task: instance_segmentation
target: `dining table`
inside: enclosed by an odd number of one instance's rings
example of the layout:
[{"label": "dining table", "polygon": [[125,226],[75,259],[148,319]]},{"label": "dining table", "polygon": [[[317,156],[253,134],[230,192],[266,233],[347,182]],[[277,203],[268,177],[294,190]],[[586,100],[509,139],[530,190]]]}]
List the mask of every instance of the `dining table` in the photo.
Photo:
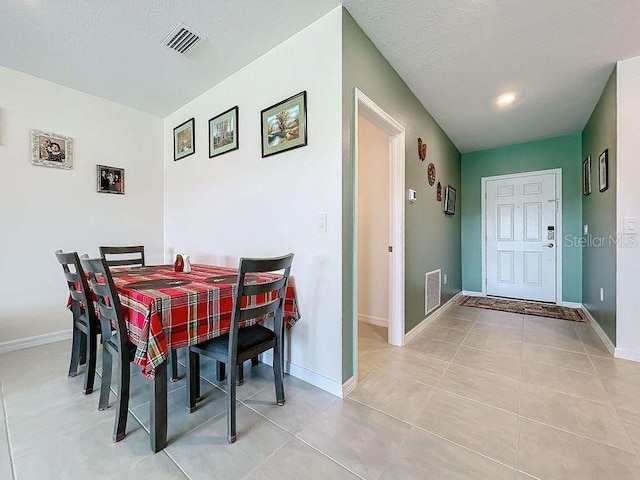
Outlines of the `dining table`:
[{"label": "dining table", "polygon": [[[154,453],[165,449],[167,438],[167,361],[172,350],[187,347],[229,333],[237,290],[238,269],[229,267],[200,264],[192,264],[190,272],[175,272],[173,265],[111,268],[111,272],[122,306],[130,341],[136,346],[134,363],[140,366],[143,375],[150,379],[151,396],[150,407],[150,436],[151,448]],[[300,318],[294,279],[290,276],[286,291],[283,316],[285,328],[291,328]],[[258,283],[273,280],[278,274],[266,273],[262,274],[250,274],[245,277],[245,283]],[[273,292],[242,300],[245,304],[255,305],[270,300]],[[241,328],[255,324],[263,319],[252,319],[240,323]]]}]

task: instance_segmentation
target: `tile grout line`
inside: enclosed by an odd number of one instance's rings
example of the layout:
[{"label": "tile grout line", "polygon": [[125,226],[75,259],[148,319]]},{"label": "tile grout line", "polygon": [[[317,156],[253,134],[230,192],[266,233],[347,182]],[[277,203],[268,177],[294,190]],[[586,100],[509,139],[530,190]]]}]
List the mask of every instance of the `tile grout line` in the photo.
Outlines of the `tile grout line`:
[{"label": "tile grout line", "polygon": [[2,405],[3,420],[5,428],[5,435],[7,443],[7,447],[9,452],[10,466],[13,480],[17,480],[17,476],[12,446],[11,441],[9,434],[9,429],[7,412],[5,399],[2,382],[0,382],[0,398]]}]

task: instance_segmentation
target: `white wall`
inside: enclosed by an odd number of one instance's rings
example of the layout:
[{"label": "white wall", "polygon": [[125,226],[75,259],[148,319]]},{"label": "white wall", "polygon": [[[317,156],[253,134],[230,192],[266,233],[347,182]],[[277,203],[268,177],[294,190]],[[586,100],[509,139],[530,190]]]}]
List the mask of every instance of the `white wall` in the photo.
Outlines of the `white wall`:
[{"label": "white wall", "polygon": [[[618,239],[623,238],[625,217],[640,217],[640,139],[640,56],[617,63],[617,203]],[[623,246],[619,241],[617,249],[617,289],[616,356],[640,361],[640,320],[638,314],[638,294],[640,290],[640,254],[639,235],[627,237],[625,244],[635,246]]]},{"label": "white wall", "polygon": [[[337,8],[319,20],[166,118],[164,123],[165,181],[165,259],[170,260],[175,252],[187,252],[193,261],[237,266],[240,256],[270,256],[295,252],[292,273],[296,283],[302,318],[292,331],[291,373],[335,393],[341,392],[341,207],[341,9]],[[308,146],[261,159],[260,126],[260,111],[303,90],[308,92]],[[239,150],[208,159],[208,119],[235,105],[239,107]],[[196,154],[173,162],[173,128],[191,117],[195,117]],[[328,232],[317,233],[318,212],[326,212],[328,216]]]},{"label": "white wall", "polygon": [[358,315],[361,320],[380,325],[388,325],[389,297],[389,255],[388,251],[389,241],[389,187],[390,181],[389,136],[365,117],[359,114],[358,123],[358,202],[357,211],[358,233]]},{"label": "white wall", "polygon": [[[71,330],[70,314],[66,308],[67,286],[53,252],[59,248],[97,256],[100,244],[145,244],[150,262],[162,260],[163,227],[162,222],[162,120],[157,117],[27,75],[0,67],[0,229],[0,348],[7,342],[50,333]],[[30,128],[53,132],[74,138],[74,168],[69,171],[31,165]],[[96,163],[125,168],[126,195],[100,194],[96,192]]]}]

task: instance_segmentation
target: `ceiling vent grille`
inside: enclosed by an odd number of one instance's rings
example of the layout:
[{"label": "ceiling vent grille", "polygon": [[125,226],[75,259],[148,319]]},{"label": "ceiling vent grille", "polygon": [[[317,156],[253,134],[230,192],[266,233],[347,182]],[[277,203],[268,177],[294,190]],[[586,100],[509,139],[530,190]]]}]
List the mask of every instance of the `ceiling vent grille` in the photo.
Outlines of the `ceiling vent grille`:
[{"label": "ceiling vent grille", "polygon": [[425,288],[425,315],[427,315],[435,309],[441,304],[441,270],[439,269],[426,273]]},{"label": "ceiling vent grille", "polygon": [[162,43],[168,48],[181,55],[185,55],[203,39],[203,37],[193,31],[180,22],[165,38]]}]

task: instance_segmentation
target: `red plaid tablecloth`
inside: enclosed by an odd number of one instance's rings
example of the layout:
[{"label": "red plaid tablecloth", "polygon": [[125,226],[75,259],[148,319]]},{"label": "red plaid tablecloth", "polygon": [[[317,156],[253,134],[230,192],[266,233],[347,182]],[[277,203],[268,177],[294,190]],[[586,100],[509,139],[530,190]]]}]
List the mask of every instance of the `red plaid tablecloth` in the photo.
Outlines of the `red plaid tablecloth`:
[{"label": "red plaid tablecloth", "polygon": [[[129,268],[113,268],[111,272],[122,304],[131,342],[137,346],[134,362],[140,366],[144,375],[150,378],[154,376],[155,367],[167,359],[170,350],[197,344],[228,333],[232,316],[234,300],[236,293],[237,269],[195,264],[190,273],[175,273],[172,266],[160,266]],[[284,317],[286,328],[291,328],[300,317],[293,278],[290,277],[286,293]],[[160,279],[185,280],[188,284],[153,289],[132,285],[138,282]],[[265,274],[246,278],[245,282],[258,282],[274,278],[274,275]],[[262,303],[267,299],[257,297],[252,302]],[[240,326],[248,326],[256,322],[250,320]]]}]

